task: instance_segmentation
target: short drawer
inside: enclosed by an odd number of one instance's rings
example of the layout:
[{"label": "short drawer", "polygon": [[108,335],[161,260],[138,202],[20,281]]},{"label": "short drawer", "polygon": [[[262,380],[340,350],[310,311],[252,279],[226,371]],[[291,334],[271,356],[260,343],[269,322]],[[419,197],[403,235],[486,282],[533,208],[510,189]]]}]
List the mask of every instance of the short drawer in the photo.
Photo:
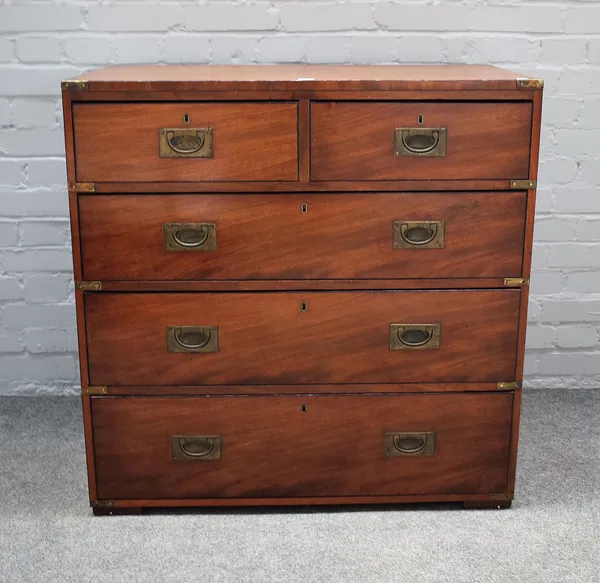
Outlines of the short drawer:
[{"label": "short drawer", "polygon": [[366,193],[362,194],[210,195],[83,195],[78,198],[84,279],[107,281],[175,280],[376,279],[516,277],[521,275],[527,195],[523,192],[479,193]]},{"label": "short drawer", "polygon": [[313,102],[311,106],[311,181],[439,180],[470,179],[523,179],[528,177],[532,105],[528,102]]},{"label": "short drawer", "polygon": [[84,296],[90,384],[95,385],[181,385],[340,383],[460,382],[497,382],[514,379],[515,369],[520,289],[499,290],[343,292],[149,293],[91,293]]},{"label": "short drawer", "polygon": [[378,396],[196,397],[145,398],[141,397],[101,397],[92,399],[92,415],[98,498],[104,499],[135,499],[408,495],[449,494],[485,494],[506,492],[513,396],[509,393],[449,394]]},{"label": "short drawer", "polygon": [[76,177],[79,182],[155,182],[178,181],[188,182],[203,181],[297,181],[298,175],[297,104],[286,102],[254,103],[120,103],[74,104],[73,109]]}]

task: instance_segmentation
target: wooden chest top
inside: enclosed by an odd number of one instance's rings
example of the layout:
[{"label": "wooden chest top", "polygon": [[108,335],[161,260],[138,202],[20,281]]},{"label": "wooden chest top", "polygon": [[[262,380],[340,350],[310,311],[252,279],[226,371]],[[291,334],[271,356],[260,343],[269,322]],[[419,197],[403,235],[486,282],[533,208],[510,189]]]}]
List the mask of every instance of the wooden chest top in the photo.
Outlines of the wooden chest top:
[{"label": "wooden chest top", "polygon": [[88,83],[86,89],[93,91],[113,91],[246,90],[272,90],[279,91],[292,89],[315,90],[359,90],[372,89],[401,91],[442,90],[496,90],[541,89],[544,83],[538,79],[530,79],[514,72],[488,65],[315,65],[253,65],[241,66],[219,65],[132,65],[108,67],[89,72],[62,83],[64,88],[76,87],[82,83]]}]

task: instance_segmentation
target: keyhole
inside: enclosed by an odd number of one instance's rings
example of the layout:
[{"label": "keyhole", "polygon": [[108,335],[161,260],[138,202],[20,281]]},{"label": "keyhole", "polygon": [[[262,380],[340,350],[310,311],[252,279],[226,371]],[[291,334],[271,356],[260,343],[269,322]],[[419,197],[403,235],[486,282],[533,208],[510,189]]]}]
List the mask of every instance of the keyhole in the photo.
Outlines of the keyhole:
[{"label": "keyhole", "polygon": [[424,115],[420,114],[418,116],[418,124],[422,124],[423,122],[423,116]]},{"label": "keyhole", "polygon": [[306,202],[303,202],[301,206],[301,210],[302,214],[306,214],[308,209],[308,206]]},{"label": "keyhole", "polygon": [[302,404],[301,408],[302,412],[306,412],[307,408],[308,407],[304,404]]},{"label": "keyhole", "polygon": [[190,120],[189,115],[188,113],[185,113],[183,117],[184,124],[189,124]]},{"label": "keyhole", "polygon": [[302,302],[301,305],[301,311],[303,312],[307,312],[308,307],[306,302]]}]

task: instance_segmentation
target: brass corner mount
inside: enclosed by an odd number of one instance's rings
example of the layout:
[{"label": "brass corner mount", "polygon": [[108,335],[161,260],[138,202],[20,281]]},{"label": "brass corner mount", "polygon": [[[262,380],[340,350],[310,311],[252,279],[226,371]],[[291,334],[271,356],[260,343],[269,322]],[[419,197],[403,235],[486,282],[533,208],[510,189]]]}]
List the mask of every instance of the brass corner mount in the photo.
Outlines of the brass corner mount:
[{"label": "brass corner mount", "polygon": [[541,79],[518,78],[516,81],[518,89],[542,89],[544,86],[544,81],[545,80]]},{"label": "brass corner mount", "polygon": [[61,89],[72,89],[83,90],[89,88],[89,81],[85,80],[66,80],[61,82]]}]

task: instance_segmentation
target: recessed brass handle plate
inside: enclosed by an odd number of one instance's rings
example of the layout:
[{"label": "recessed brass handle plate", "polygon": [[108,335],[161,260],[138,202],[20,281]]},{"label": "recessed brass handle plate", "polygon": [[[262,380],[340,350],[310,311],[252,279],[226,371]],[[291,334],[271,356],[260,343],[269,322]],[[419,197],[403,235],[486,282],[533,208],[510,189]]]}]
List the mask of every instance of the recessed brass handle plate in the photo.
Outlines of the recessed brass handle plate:
[{"label": "recessed brass handle plate", "polygon": [[218,326],[167,326],[167,351],[170,353],[211,353],[219,351],[218,332]]},{"label": "recessed brass handle plate", "polygon": [[217,232],[215,223],[163,223],[164,239],[164,251],[212,251],[217,249]]},{"label": "recessed brass handle plate", "polygon": [[426,350],[439,349],[440,345],[441,324],[390,324],[390,350]]},{"label": "recessed brass handle plate", "polygon": [[393,149],[395,156],[443,157],[446,157],[447,147],[447,128],[395,128],[394,132]]},{"label": "recessed brass handle plate", "polygon": [[439,249],[444,247],[445,225],[445,221],[407,221],[397,220],[393,222],[393,249]]},{"label": "recessed brass handle plate", "polygon": [[213,128],[207,127],[205,128],[161,128],[158,130],[159,154],[160,158],[214,158],[213,139]]},{"label": "recessed brass handle plate", "polygon": [[390,457],[399,456],[420,456],[424,457],[433,455],[435,450],[435,433],[431,431],[425,432],[394,432],[386,433],[385,440],[386,456]]},{"label": "recessed brass handle plate", "polygon": [[185,460],[204,461],[221,459],[222,455],[222,442],[220,436],[196,435],[174,435],[172,438],[172,457],[176,460]]}]

